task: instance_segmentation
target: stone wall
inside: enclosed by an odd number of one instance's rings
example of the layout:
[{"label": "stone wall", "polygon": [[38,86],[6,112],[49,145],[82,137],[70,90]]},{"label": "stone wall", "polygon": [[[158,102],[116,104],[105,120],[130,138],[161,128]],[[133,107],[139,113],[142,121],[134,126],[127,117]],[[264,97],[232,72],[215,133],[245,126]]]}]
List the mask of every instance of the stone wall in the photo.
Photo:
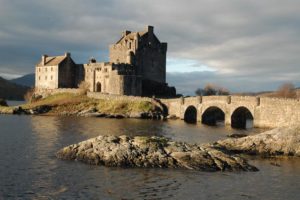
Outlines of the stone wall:
[{"label": "stone wall", "polygon": [[130,95],[141,96],[141,80],[140,76],[137,76],[134,69],[131,65],[120,64],[106,63],[90,63],[84,65],[85,71],[85,80],[89,85],[89,90],[92,92],[98,92],[119,95]]},{"label": "stone wall", "polygon": [[92,92],[88,92],[87,95],[88,97],[96,99],[111,100],[120,100],[124,101],[122,100],[129,101],[152,101],[152,98],[145,97],[131,96],[117,95],[107,94]]},{"label": "stone wall", "polygon": [[40,95],[44,98],[51,95],[64,93],[79,94],[84,94],[84,91],[80,89],[67,88],[51,89],[38,88],[38,90],[36,87],[34,94],[36,95]]},{"label": "stone wall", "polygon": [[125,31],[122,36],[122,37],[117,43],[110,46],[110,62],[115,63],[123,63],[132,64],[137,66],[138,75],[142,75],[142,79],[155,81],[161,83],[166,83],[166,61],[167,43],[161,43],[154,34],[154,30],[152,26],[148,26],[146,32],[136,32],[132,33],[129,31]]},{"label": "stone wall", "polygon": [[[82,65],[76,65],[72,59],[69,53],[67,53],[63,56],[52,57],[44,56],[42,58],[42,62],[36,65],[35,74],[35,87],[38,88],[48,89],[67,88],[77,88],[79,83],[83,80],[83,69]],[[43,63],[47,57],[50,59],[49,63]],[[51,63],[51,59],[54,60],[56,59],[60,61]]]},{"label": "stone wall", "polygon": [[37,66],[35,70],[35,87],[38,88],[53,89],[58,88],[58,66]]},{"label": "stone wall", "polygon": [[259,127],[266,127],[283,126],[287,125],[288,126],[300,123],[300,101],[295,99],[289,99],[271,98],[263,97],[265,98],[260,98],[260,106],[255,107],[255,118],[260,119],[256,121],[256,125]]},{"label": "stone wall", "polygon": [[66,56],[68,57],[61,63],[59,65],[58,70],[59,68],[58,81],[58,88],[75,88],[79,87],[75,84],[77,83],[76,70],[77,65],[74,63],[70,56]]},{"label": "stone wall", "polygon": [[161,100],[167,107],[170,115],[174,115],[183,119],[186,111],[189,106],[194,106],[197,110],[197,120],[201,123],[201,117],[205,111],[209,108],[213,107],[217,107],[225,113],[225,123],[230,126],[231,122],[231,117],[236,110],[241,107],[245,108],[250,112],[254,119],[253,122],[255,127],[269,127],[288,126],[300,123],[300,101],[297,99],[290,99],[270,98],[266,97],[262,98],[258,97],[230,96],[205,96],[203,97],[193,97],[174,99],[163,99]]}]

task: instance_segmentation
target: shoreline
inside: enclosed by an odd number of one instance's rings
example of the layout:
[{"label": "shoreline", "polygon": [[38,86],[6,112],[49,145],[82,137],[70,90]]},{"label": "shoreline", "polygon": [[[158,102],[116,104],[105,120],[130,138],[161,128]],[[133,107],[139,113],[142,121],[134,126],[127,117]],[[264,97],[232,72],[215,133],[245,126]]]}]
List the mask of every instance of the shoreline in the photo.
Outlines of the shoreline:
[{"label": "shoreline", "polygon": [[166,117],[162,110],[160,106],[157,102],[148,101],[144,100],[137,101],[123,100],[103,100],[95,99],[88,97],[84,95],[78,95],[66,93],[62,93],[60,94],[52,95],[34,102],[28,103],[16,106],[0,106],[0,114],[32,115],[53,116],[75,116],[92,117],[115,118],[128,118],[151,119],[165,119]]}]

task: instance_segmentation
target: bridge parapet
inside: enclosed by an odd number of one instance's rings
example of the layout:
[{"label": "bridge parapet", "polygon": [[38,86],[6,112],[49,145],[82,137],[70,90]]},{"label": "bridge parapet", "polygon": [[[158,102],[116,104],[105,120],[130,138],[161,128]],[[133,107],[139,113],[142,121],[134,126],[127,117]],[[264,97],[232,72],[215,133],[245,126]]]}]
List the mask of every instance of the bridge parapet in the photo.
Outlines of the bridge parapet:
[{"label": "bridge parapet", "polygon": [[300,103],[299,99],[295,99],[283,98],[276,98],[264,97],[260,97],[261,101],[261,104],[264,105],[268,105],[273,104],[274,106],[274,102],[276,104],[294,105],[299,106],[300,104]]},{"label": "bridge parapet", "polygon": [[202,99],[203,103],[210,102],[220,102],[227,103],[228,101],[228,97],[230,96],[203,96]]}]

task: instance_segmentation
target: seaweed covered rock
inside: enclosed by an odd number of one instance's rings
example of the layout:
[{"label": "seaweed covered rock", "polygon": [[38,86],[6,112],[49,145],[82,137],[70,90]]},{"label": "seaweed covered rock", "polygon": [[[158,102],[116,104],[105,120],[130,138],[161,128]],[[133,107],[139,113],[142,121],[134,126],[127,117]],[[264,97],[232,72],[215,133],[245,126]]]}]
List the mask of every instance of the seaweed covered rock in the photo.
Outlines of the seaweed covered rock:
[{"label": "seaweed covered rock", "polygon": [[218,148],[236,153],[244,153],[253,155],[272,156],[300,156],[300,126],[293,126],[291,127],[284,127],[276,128],[272,130],[259,134],[245,137],[236,139],[229,139],[218,141],[214,145]]},{"label": "seaweed covered rock", "polygon": [[57,152],[56,156],[61,159],[70,160],[76,160],[95,165],[102,165],[112,167],[126,167],[177,168],[190,169],[206,171],[222,171],[226,170],[231,171],[235,170],[244,171],[257,171],[255,167],[248,164],[247,161],[239,157],[222,152],[209,145],[200,146],[195,144],[189,144],[182,142],[175,142],[163,137],[144,137],[138,136],[134,137],[122,136],[98,136],[98,137],[65,147]]}]

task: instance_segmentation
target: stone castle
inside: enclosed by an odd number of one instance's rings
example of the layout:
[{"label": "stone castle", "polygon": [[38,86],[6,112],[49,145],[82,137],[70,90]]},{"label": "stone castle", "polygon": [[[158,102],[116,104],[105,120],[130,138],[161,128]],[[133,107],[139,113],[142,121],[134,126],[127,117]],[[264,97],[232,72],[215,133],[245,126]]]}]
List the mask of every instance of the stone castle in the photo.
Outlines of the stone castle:
[{"label": "stone castle", "polygon": [[82,81],[85,81],[89,88],[89,92],[99,92],[108,94],[142,96],[150,96],[154,95],[161,96],[176,96],[176,91],[174,87],[169,87],[166,81],[166,63],[167,43],[160,42],[154,33],[154,28],[149,25],[145,31],[138,32],[124,31],[120,39],[114,44],[109,46],[109,62],[98,62],[93,58],[86,64],[76,64],[71,57],[71,53],[66,53],[62,56],[57,56],[51,57],[43,54],[41,61],[36,66],[36,76],[35,85],[36,89],[48,89],[71,88],[77,88]]}]

